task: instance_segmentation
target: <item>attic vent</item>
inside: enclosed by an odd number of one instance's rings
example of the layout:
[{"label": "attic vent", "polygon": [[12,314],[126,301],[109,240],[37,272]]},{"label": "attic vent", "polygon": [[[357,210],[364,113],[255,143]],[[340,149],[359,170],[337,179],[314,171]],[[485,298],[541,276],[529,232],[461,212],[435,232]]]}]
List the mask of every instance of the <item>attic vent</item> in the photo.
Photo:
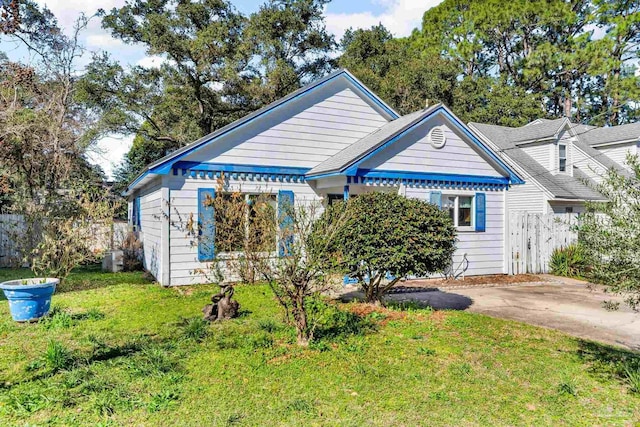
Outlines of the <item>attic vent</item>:
[{"label": "attic vent", "polygon": [[443,147],[446,143],[446,138],[443,129],[440,127],[434,127],[429,133],[428,137],[430,142],[433,147],[438,149]]}]

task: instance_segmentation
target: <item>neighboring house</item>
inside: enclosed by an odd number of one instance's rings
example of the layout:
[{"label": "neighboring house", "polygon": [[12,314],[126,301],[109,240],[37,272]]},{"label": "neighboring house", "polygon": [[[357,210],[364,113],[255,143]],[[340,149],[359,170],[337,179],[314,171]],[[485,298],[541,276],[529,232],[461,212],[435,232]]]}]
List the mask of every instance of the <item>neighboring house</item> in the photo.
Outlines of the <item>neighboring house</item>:
[{"label": "neighboring house", "polygon": [[[454,263],[459,263],[465,255],[469,263],[467,275],[507,273],[505,204],[507,188],[524,182],[486,143],[481,141],[443,105],[438,105],[401,117],[348,72],[343,70],[315,82],[183,148],[148,166],[127,189],[131,221],[143,242],[144,265],[162,285],[181,285],[206,281],[196,271],[224,254],[196,244],[184,228],[190,218],[215,217],[211,207],[202,207],[202,199],[215,194],[218,180],[224,178],[224,192],[238,191],[246,194],[248,203],[253,194],[270,194],[276,209],[278,204],[293,201],[296,205],[334,200],[374,191],[390,191],[432,202],[449,211],[458,229],[458,240]],[[274,235],[273,254],[277,256],[277,241]],[[202,232],[215,233],[214,229],[207,227]]]},{"label": "neighboring house", "polygon": [[521,127],[514,128],[470,122],[469,127],[476,131],[484,142],[495,150],[505,162],[521,175],[526,183],[508,190],[508,212],[525,212],[547,214],[551,213],[584,212],[586,201],[600,201],[606,199],[593,188],[601,181],[605,171],[613,168],[627,175],[624,165],[626,151],[636,153],[640,131],[640,124],[627,125],[605,128],[599,128],[571,123],[567,118],[553,120],[539,119]]}]

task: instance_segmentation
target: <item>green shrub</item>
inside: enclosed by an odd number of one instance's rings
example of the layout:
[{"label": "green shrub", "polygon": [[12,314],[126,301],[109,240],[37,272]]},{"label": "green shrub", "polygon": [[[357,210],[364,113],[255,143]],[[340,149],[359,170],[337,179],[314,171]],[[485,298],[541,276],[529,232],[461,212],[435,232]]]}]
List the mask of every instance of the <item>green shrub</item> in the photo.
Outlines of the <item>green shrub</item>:
[{"label": "green shrub", "polygon": [[319,239],[323,245],[311,245],[312,251],[318,246],[324,251],[328,243],[330,256],[326,258],[326,270],[336,270],[340,273],[345,273],[356,279],[365,292],[366,302],[381,304],[383,295],[387,292],[402,278],[408,275],[426,276],[432,273],[444,271],[450,265],[452,256],[455,250],[456,231],[447,213],[434,205],[418,199],[407,198],[396,193],[373,192],[352,198],[346,203],[340,203],[325,211],[316,224],[323,229],[323,224],[333,222],[334,218],[346,216],[346,221],[339,226],[336,234],[330,242]]},{"label": "green shrub", "polygon": [[552,274],[560,276],[571,277],[583,277],[585,274],[587,266],[587,261],[584,252],[580,246],[576,244],[572,244],[566,247],[555,249],[551,256],[550,263],[550,267]]}]

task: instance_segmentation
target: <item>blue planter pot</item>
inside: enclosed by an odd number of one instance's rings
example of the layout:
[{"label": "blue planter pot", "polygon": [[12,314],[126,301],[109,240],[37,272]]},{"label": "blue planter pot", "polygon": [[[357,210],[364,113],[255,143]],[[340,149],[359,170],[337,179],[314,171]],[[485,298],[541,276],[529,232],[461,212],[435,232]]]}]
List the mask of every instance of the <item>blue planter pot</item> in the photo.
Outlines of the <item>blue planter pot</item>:
[{"label": "blue planter pot", "polygon": [[33,278],[35,279],[16,280],[0,283],[0,289],[2,289],[9,303],[10,312],[14,320],[20,322],[26,322],[36,320],[48,313],[50,308],[51,298],[60,279],[50,278]]}]

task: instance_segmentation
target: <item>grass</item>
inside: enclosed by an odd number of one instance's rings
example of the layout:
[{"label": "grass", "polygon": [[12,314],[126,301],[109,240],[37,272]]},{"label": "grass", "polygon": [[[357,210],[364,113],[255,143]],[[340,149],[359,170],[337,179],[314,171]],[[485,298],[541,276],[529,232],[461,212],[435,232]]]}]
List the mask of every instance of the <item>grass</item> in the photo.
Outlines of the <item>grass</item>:
[{"label": "grass", "polygon": [[[198,319],[214,288],[210,286],[166,289],[147,281],[141,273],[104,274],[91,267],[74,272],[53,299],[53,314],[39,323],[22,325],[11,322],[6,301],[0,302],[0,425],[42,425],[65,426],[102,425],[382,425],[633,425],[640,422],[640,391],[636,390],[640,359],[637,354],[599,344],[575,339],[554,331],[464,312],[445,312],[415,307],[397,307],[385,313],[355,315],[356,306],[312,305],[322,313],[317,340],[308,350],[295,347],[293,331],[283,323],[281,313],[268,286],[241,286],[235,291],[244,315],[232,321],[210,325]],[[0,281],[20,277],[24,271],[0,270]]]}]

